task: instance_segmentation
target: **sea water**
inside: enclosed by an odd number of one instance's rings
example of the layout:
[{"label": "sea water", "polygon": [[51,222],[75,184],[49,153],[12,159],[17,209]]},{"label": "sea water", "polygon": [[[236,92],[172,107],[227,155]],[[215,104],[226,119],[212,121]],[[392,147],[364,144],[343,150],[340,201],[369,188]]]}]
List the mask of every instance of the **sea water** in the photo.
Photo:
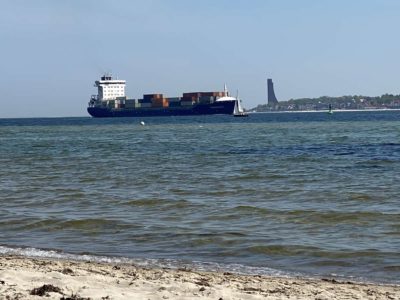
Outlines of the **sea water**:
[{"label": "sea water", "polygon": [[333,276],[380,282],[400,282],[400,111],[378,112],[288,113],[251,114],[247,119],[228,116],[93,119],[89,118],[0,119],[0,252],[36,256],[115,261],[132,261],[136,263],[175,267],[184,266],[207,270],[229,270],[241,273],[313,276]]}]

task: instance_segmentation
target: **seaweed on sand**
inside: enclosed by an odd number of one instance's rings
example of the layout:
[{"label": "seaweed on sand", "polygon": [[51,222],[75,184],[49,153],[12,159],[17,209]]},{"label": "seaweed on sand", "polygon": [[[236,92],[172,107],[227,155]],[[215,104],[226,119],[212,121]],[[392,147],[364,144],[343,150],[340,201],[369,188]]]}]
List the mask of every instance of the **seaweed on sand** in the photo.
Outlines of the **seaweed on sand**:
[{"label": "seaweed on sand", "polygon": [[30,295],[44,296],[48,294],[47,293],[51,292],[62,293],[61,289],[58,287],[54,286],[50,284],[46,284],[40,287],[36,288],[35,288],[31,290]]}]

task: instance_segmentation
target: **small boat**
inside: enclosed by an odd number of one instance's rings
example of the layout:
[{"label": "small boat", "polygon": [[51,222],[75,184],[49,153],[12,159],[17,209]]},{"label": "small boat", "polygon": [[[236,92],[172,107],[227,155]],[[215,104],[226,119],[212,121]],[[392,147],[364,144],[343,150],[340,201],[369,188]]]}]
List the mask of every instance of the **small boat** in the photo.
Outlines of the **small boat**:
[{"label": "small boat", "polygon": [[248,113],[246,113],[241,105],[241,100],[237,97],[234,108],[233,115],[235,117],[248,117]]}]

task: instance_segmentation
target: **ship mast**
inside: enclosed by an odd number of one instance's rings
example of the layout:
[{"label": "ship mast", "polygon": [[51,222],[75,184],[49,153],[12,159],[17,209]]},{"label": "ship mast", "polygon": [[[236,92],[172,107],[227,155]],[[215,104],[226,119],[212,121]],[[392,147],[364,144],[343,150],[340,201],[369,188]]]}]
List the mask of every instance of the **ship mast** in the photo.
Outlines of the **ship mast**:
[{"label": "ship mast", "polygon": [[226,83],[224,85],[224,92],[225,96],[229,96],[229,93]]}]

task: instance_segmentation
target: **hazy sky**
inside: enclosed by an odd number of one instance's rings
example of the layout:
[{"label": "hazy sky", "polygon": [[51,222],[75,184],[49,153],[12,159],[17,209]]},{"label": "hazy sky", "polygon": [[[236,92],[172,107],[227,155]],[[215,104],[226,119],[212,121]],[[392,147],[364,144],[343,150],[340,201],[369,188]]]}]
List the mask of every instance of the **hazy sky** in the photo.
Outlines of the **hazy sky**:
[{"label": "hazy sky", "polygon": [[85,116],[90,95],[97,93],[92,83],[107,70],[119,78],[127,80],[127,96],[138,99],[144,93],[160,92],[168,96],[179,96],[182,92],[222,90],[225,81],[233,94],[238,90],[245,107],[250,108],[266,102],[266,78],[273,78],[278,101],[293,98],[359,94],[372,96],[387,93],[400,94],[400,42],[399,33],[400,0],[203,0],[199,1],[181,0],[104,1],[100,0],[25,0],[0,0],[0,96],[0,117],[30,117]]}]

